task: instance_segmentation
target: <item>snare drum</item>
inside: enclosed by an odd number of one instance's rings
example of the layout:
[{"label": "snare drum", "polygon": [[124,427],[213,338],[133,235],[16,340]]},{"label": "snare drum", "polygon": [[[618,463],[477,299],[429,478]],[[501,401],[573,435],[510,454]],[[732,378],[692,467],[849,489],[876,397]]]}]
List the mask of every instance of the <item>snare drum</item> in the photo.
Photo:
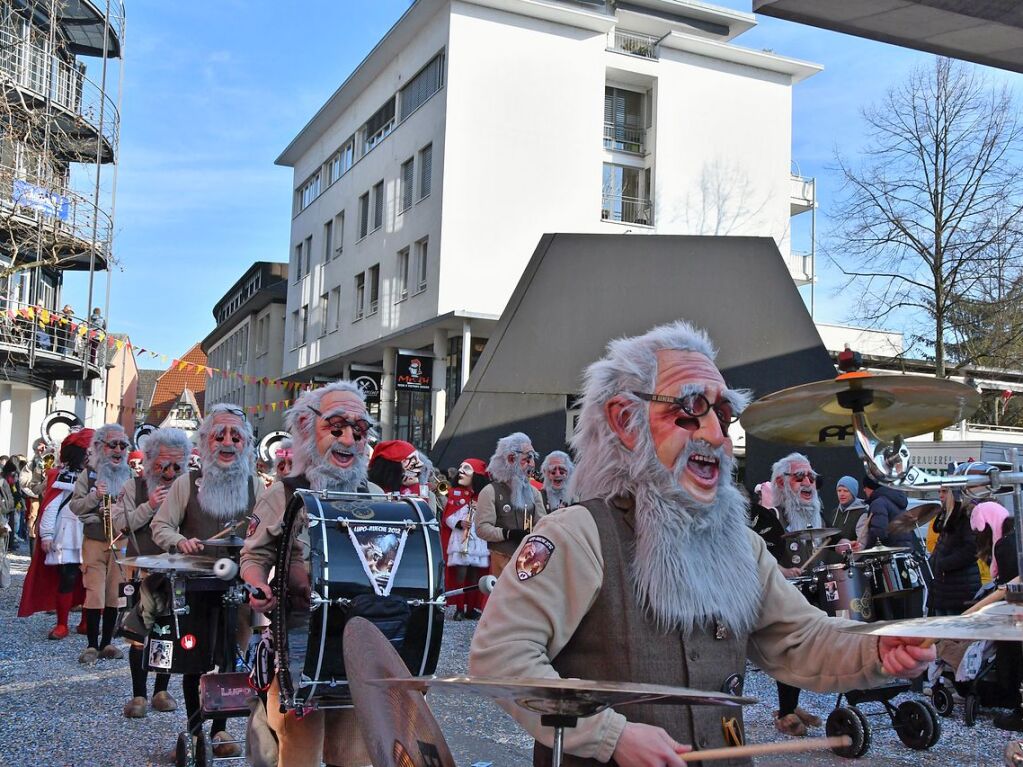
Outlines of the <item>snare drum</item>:
[{"label": "snare drum", "polygon": [[911,552],[898,552],[872,562],[874,593],[880,598],[898,595],[921,588],[923,584],[923,578],[919,562]]},{"label": "snare drum", "polygon": [[350,707],[351,702],[343,660],[342,639],[345,624],[351,617],[364,617],[376,624],[396,648],[413,675],[429,675],[436,669],[443,628],[443,563],[438,524],[427,501],[417,497],[297,491],[285,514],[276,568],[278,575],[291,573],[291,555],[296,539],[305,540],[304,519],[308,519],[308,540],[311,598],[308,605],[293,597],[294,585],[285,577],[276,577],[273,587],[277,602],[272,617],[281,705],[285,708],[302,710]]},{"label": "snare drum", "polygon": [[815,597],[817,606],[831,616],[868,622],[873,619],[873,611],[870,579],[864,565],[855,562],[819,566],[814,572],[816,592]]},{"label": "snare drum", "polygon": [[788,582],[798,589],[807,600],[813,605],[816,600],[816,591],[815,576],[810,574],[787,578]]},{"label": "snare drum", "polygon": [[146,582],[148,586],[160,590],[153,597],[165,606],[165,612],[154,617],[143,647],[143,666],[149,671],[179,674],[201,674],[213,669],[218,633],[224,607],[223,598],[229,584],[217,577],[176,577],[150,576]]}]

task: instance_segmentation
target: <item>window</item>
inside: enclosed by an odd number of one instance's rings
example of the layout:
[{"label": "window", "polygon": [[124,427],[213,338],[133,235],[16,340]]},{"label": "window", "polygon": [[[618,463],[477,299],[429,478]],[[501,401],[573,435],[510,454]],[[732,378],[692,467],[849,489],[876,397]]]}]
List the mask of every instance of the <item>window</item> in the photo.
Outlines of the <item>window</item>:
[{"label": "window", "polygon": [[604,107],[604,132],[603,137],[605,149],[641,154],[645,152],[646,123],[644,105],[644,95],[640,93],[608,86],[605,90]]},{"label": "window", "polygon": [[325,264],[332,258],[333,252],[333,219],[324,223],[324,239],[323,262]]},{"label": "window", "polygon": [[368,233],[369,209],[369,194],[365,193],[359,197],[359,239],[364,238]]},{"label": "window", "polygon": [[312,243],[312,235],[306,237],[304,245],[305,269],[305,273],[308,275],[312,270],[312,260],[313,256]]},{"label": "window", "polygon": [[400,102],[401,106],[400,119],[404,120],[443,86],[444,53],[440,53],[435,57],[400,90]]},{"label": "window", "polygon": [[420,182],[419,199],[423,199],[430,194],[431,186],[432,164],[432,143],[423,148],[419,153],[420,171]]},{"label": "window", "polygon": [[650,183],[650,170],[605,163],[603,167],[602,209],[601,218],[606,220],[647,225],[652,224],[652,206],[649,195]]},{"label": "window", "polygon": [[321,294],[320,299],[320,325],[319,336],[322,337],[328,332],[330,317],[330,292]]},{"label": "window", "polygon": [[336,287],[331,290],[330,302],[332,315],[329,319],[330,324],[327,332],[333,332],[339,329],[341,320],[341,287]]},{"label": "window", "polygon": [[329,176],[329,184],[334,183],[351,168],[354,162],[354,136],[344,144],[338,152],[334,154],[328,162]]},{"label": "window", "polygon": [[297,283],[301,278],[303,274],[303,243],[299,242],[295,247],[294,281]]},{"label": "window", "polygon": [[379,276],[380,272],[379,265],[375,265],[368,270],[369,294],[369,301],[368,314],[371,315],[376,313],[378,309],[379,289]]},{"label": "window", "polygon": [[306,338],[308,319],[308,305],[303,305],[301,308],[292,312],[292,348],[296,348],[301,346],[306,343]]},{"label": "window", "polygon": [[333,233],[334,257],[340,256],[343,251],[344,225],[345,219],[345,213],[343,210],[334,217]]},{"label": "window", "polygon": [[383,222],[384,202],[384,183],[380,180],[373,188],[373,204],[374,208],[373,217],[373,232],[382,227]]},{"label": "window", "polygon": [[405,248],[397,253],[397,268],[396,303],[408,297],[409,279],[409,249]]},{"label": "window", "polygon": [[395,97],[392,96],[388,101],[369,118],[362,128],[363,145],[362,150],[362,156],[370,151],[378,144],[393,130],[395,123]]},{"label": "window", "polygon": [[365,272],[356,275],[355,280],[355,304],[354,321],[358,321],[364,316],[365,306]]},{"label": "window", "polygon": [[428,248],[428,237],[415,242],[415,262],[414,285],[414,293],[418,293],[424,291],[427,286]]},{"label": "window", "polygon": [[401,184],[400,201],[400,211],[404,211],[411,207],[413,203],[414,185],[414,158],[410,158],[401,164],[400,186]]},{"label": "window", "polygon": [[266,353],[269,345],[268,332],[269,317],[266,314],[257,319],[256,336],[256,355],[259,356]]},{"label": "window", "polygon": [[308,207],[319,195],[320,191],[320,173],[317,172],[301,187],[298,193],[299,201],[299,212]]}]

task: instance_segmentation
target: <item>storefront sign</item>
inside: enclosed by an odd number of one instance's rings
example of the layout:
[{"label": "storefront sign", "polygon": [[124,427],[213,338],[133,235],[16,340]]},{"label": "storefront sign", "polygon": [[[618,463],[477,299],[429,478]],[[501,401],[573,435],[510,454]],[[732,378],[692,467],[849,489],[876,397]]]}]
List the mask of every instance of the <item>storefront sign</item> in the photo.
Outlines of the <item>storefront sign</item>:
[{"label": "storefront sign", "polygon": [[378,404],[380,400],[381,378],[382,374],[380,372],[368,371],[353,371],[353,382],[357,385],[364,396],[368,405]]},{"label": "storefront sign", "polygon": [[399,352],[396,356],[395,379],[395,387],[399,390],[405,390],[429,392],[431,388],[432,366],[432,357],[407,354]]}]

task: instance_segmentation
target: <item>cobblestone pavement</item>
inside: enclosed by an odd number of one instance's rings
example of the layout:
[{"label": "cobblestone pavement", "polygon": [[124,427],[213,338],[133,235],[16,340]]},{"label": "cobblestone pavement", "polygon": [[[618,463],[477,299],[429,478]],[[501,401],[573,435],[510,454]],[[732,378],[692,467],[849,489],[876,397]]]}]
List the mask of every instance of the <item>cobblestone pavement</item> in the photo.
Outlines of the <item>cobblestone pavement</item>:
[{"label": "cobblestone pavement", "polygon": [[[131,693],[127,661],[101,661],[93,668],[75,662],[85,643],[77,634],[59,643],[45,640],[53,619],[47,614],[19,620],[16,613],[27,557],[12,557],[15,581],[11,588],[0,591],[0,767],[137,767],[173,764],[170,753],[184,718],[179,679],[173,678],[170,690],[180,705],[178,712],[151,713],[144,719],[126,720],[120,711]],[[940,719],[943,731],[940,741],[929,751],[914,751],[901,744],[885,716],[870,718],[874,740],[866,756],[854,763],[827,752],[758,759],[757,766],[857,764],[866,767],[885,765],[998,765],[1009,736],[991,726],[992,710],[984,710],[975,728],[963,725],[961,703],[953,717]],[[531,739],[505,714],[489,701],[468,696],[434,696],[430,699],[459,766],[487,760],[495,767],[524,767],[530,764]],[[757,743],[778,740],[770,712],[777,700],[773,680],[753,668],[747,676],[746,693],[765,702],[746,708],[747,739]],[[475,623],[447,622],[439,675],[465,673],[467,649]],[[804,693],[801,705],[823,716],[834,706],[835,697]],[[229,722],[229,731],[241,736],[245,721],[238,719]],[[880,710],[879,704],[866,704],[865,711]]]}]

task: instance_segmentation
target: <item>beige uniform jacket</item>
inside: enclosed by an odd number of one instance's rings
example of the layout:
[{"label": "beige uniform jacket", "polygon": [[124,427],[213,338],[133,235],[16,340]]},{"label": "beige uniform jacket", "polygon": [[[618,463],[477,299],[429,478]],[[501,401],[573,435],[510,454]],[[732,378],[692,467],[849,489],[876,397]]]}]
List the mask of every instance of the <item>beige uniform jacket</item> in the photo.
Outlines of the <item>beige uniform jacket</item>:
[{"label": "beige uniform jacket", "polygon": [[[477,499],[476,524],[477,533],[481,539],[490,542],[501,542],[506,540],[503,528],[496,525],[497,517],[497,511],[495,505],[495,490],[492,484],[483,487]],[[533,495],[533,516],[534,524],[547,513],[540,491],[535,488],[531,487]]]},{"label": "beige uniform jacket", "polygon": [[[603,564],[598,529],[588,509],[574,505],[543,518],[537,530],[555,546],[544,569],[525,580],[512,577],[500,577],[472,641],[469,662],[470,675],[512,678],[559,676],[550,663],[568,643],[602,588]],[[748,644],[748,657],[771,676],[804,690],[835,691],[876,687],[890,679],[881,669],[876,638],[842,633],[837,628],[851,622],[830,618],[814,607],[782,576],[775,559],[768,553],[762,539],[750,529],[748,538],[758,564],[762,609]],[[609,762],[627,719],[609,708],[600,714],[579,720],[578,726],[565,731],[565,751],[581,757]],[[510,703],[504,708],[537,740],[551,747],[553,729],[541,727],[539,717]]]},{"label": "beige uniform jacket", "polygon": [[130,529],[136,531],[150,523],[155,513],[148,500],[142,504],[136,505],[135,495],[136,491],[136,484],[133,478],[125,484],[123,492],[119,499],[112,507],[112,517],[115,529],[120,530]]},{"label": "beige uniform jacket", "polygon": [[81,519],[82,523],[99,522],[100,518],[98,511],[100,500],[95,494],[91,492],[89,478],[90,471],[95,471],[91,467],[87,468],[79,473],[69,506],[72,512]]},{"label": "beige uniform jacket", "polygon": [[[177,544],[186,538],[178,531],[184,519],[190,493],[190,479],[191,473],[186,471],[173,482],[160,508],[152,518],[151,531],[153,541],[165,551],[172,551]],[[258,476],[253,475],[250,480],[257,503],[265,488]],[[239,529],[239,533],[245,532]]]}]

